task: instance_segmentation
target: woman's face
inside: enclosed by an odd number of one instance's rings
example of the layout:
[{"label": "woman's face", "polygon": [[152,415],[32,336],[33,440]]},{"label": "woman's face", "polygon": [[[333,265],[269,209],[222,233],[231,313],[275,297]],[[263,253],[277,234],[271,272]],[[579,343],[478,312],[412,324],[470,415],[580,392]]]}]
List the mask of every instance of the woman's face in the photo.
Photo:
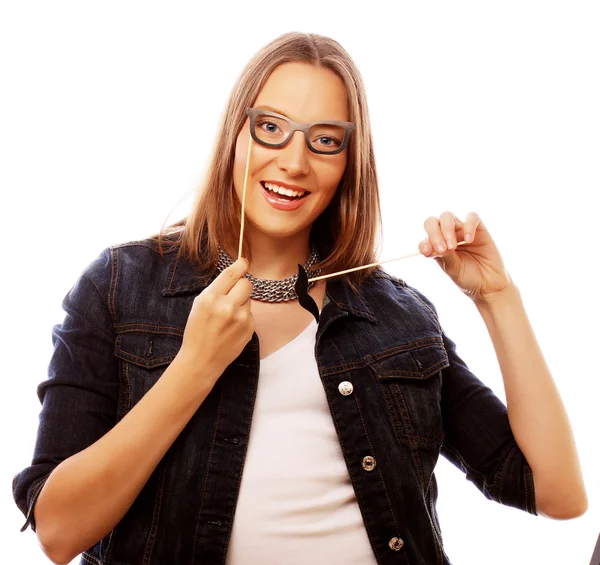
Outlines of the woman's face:
[{"label": "woman's face", "polygon": [[[281,148],[271,148],[258,144],[253,139],[248,174],[245,210],[247,227],[275,237],[289,237],[304,231],[309,234],[310,227],[331,201],[346,168],[348,148],[335,155],[325,155],[312,152],[306,145],[303,131],[296,131],[287,145]],[[254,103],[254,107],[268,108],[297,122],[306,122],[338,120],[349,121],[345,84],[332,70],[315,67],[305,63],[294,62],[282,64],[273,71]],[[283,182],[309,191],[301,206],[293,210],[281,210],[273,207],[265,197],[269,193],[260,185],[261,181]],[[248,147],[250,121],[248,117],[237,139],[233,175],[235,191],[241,203]]]}]

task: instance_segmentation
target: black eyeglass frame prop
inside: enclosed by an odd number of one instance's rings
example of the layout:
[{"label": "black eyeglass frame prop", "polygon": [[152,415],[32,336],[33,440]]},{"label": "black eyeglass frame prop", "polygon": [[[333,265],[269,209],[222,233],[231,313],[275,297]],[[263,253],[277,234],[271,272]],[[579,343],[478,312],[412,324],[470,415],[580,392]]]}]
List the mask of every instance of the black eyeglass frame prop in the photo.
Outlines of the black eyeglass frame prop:
[{"label": "black eyeglass frame prop", "polygon": [[[284,147],[292,138],[294,132],[299,131],[304,132],[305,142],[308,148],[313,152],[319,154],[332,155],[337,154],[344,150],[347,146],[352,132],[356,127],[355,122],[339,121],[320,121],[308,123],[295,122],[289,118],[278,113],[258,108],[248,108],[246,112],[250,120],[250,132],[253,140],[257,143],[264,146],[276,148]],[[290,131],[287,138],[284,142],[278,144],[265,142],[257,137],[255,133],[255,122],[258,115],[264,115],[273,117],[287,122],[290,126]],[[308,136],[311,128],[318,125],[327,125],[342,126],[344,129],[344,138],[341,143],[339,148],[334,151],[322,151],[314,148],[311,144]]]}]

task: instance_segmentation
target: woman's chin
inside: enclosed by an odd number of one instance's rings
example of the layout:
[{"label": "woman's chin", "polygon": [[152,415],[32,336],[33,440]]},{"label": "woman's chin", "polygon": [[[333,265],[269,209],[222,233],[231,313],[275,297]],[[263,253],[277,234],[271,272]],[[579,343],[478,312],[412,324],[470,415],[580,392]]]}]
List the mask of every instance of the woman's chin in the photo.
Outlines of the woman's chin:
[{"label": "woman's chin", "polygon": [[245,221],[251,223],[253,231],[275,238],[285,238],[298,236],[307,229],[303,222],[301,225],[298,221],[294,221],[288,218],[282,218],[268,217],[264,214],[258,221],[252,220],[248,215]]}]

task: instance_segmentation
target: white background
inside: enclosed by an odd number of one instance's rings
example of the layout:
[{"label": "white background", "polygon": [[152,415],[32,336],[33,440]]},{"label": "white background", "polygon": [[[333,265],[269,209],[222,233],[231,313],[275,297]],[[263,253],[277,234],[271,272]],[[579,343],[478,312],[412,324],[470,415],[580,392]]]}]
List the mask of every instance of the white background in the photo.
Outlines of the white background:
[{"label": "white background", "polygon": [[[61,301],[81,272],[108,245],[147,236],[187,213],[191,194],[202,175],[225,100],[239,72],[255,51],[282,33],[294,30],[328,35],[339,41],[355,60],[366,82],[384,212],[384,259],[417,251],[425,218],[449,210],[462,217],[472,209],[482,216],[524,298],[525,306],[572,422],[591,504],[584,517],[566,522],[537,517],[489,501],[454,467],[441,457],[436,471],[440,488],[438,507],[447,554],[454,564],[588,564],[599,531],[598,370],[597,196],[600,182],[600,16],[596,2],[276,2],[163,2],[3,2],[0,11],[0,181],[5,239],[1,282],[3,363],[1,501],[3,563],[47,563],[31,530],[19,532],[24,519],[11,498],[11,477],[30,463],[38,421],[37,385],[44,379],[51,352],[50,326],[62,320]],[[387,269],[418,288],[436,304],[444,327],[470,368],[505,401],[502,379],[489,336],[477,310],[431,258],[415,257],[387,265]]]}]

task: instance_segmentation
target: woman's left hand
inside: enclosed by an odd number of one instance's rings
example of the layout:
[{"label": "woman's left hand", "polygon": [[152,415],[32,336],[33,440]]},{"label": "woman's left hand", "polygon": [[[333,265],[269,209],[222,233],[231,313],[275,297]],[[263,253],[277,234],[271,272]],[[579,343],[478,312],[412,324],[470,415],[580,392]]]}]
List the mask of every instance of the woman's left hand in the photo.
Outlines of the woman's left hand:
[{"label": "woman's left hand", "polygon": [[[425,220],[424,225],[428,237],[419,243],[419,252],[428,257],[433,257],[444,271],[465,294],[476,302],[485,301],[494,293],[501,291],[513,283],[505,267],[499,252],[492,238],[477,214],[473,212],[468,213],[464,222],[447,210],[441,214],[439,218],[432,216]],[[457,246],[457,241],[466,241],[465,244]]]}]

